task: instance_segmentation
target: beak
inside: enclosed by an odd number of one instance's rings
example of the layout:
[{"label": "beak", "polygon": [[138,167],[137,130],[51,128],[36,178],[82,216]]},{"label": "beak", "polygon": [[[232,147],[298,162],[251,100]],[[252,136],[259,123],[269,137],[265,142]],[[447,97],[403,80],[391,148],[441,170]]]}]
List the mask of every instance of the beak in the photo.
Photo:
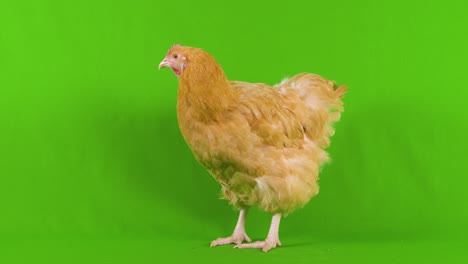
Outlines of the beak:
[{"label": "beak", "polygon": [[169,67],[170,66],[168,61],[165,59],[159,64],[158,70],[159,68],[159,70],[165,67]]}]

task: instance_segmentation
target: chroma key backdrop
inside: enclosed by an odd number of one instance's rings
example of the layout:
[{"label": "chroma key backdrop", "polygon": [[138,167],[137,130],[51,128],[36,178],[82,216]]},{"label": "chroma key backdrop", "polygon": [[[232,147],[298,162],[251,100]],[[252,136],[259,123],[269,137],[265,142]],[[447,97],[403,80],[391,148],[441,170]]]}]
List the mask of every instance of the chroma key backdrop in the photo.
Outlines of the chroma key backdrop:
[{"label": "chroma key backdrop", "polygon": [[[468,213],[468,143],[467,2],[463,1],[237,1],[158,1],[144,0],[122,1],[70,1],[39,0],[35,1],[1,1],[0,6],[0,263],[376,263],[464,263],[467,257]],[[274,84],[301,72],[316,73],[349,87],[344,99],[345,109],[329,149],[332,162],[324,166],[320,175],[320,193],[305,206],[282,220],[280,234],[283,246],[264,253],[256,249],[234,249],[230,246],[209,248],[211,240],[232,234],[238,213],[219,197],[220,186],[195,160],[179,131],[176,114],[178,78],[169,70],[156,70],[169,48],[175,43],[203,48],[218,60],[229,79]],[[247,233],[255,240],[265,239],[271,215],[252,208],[246,222]]]}]

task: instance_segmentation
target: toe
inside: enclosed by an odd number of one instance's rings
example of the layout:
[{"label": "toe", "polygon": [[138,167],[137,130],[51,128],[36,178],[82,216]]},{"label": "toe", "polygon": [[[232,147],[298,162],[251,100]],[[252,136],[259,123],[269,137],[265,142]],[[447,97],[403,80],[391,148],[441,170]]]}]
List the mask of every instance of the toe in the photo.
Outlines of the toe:
[{"label": "toe", "polygon": [[219,239],[215,239],[217,240],[213,240],[210,245],[212,247],[219,245],[218,244]]},{"label": "toe", "polygon": [[263,247],[262,246],[262,251],[265,252],[267,252],[271,249],[275,247],[274,244],[273,244],[266,242],[265,243]]},{"label": "toe", "polygon": [[224,238],[219,238],[211,242],[210,247],[213,247],[221,245],[229,244],[230,242],[229,243],[228,239]]},{"label": "toe", "polygon": [[249,243],[241,244],[234,247],[237,248],[241,249],[244,248],[261,248],[263,247],[265,242],[261,241],[255,241],[257,242]]},{"label": "toe", "polygon": [[279,239],[273,239],[269,240],[267,239],[264,244],[262,248],[263,253],[264,252],[267,252],[272,249],[276,248],[277,246],[281,246],[281,241],[280,243]]},{"label": "toe", "polygon": [[232,236],[223,238],[219,238],[211,242],[210,247],[213,247],[222,245],[233,244],[240,245],[242,244],[244,240],[248,242],[251,242],[251,239],[244,233],[246,232],[235,232]]}]

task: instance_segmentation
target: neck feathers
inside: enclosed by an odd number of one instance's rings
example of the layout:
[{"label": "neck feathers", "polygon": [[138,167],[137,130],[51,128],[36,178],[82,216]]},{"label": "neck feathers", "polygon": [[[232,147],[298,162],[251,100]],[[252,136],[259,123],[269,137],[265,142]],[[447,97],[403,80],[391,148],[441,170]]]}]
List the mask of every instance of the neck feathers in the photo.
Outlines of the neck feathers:
[{"label": "neck feathers", "polygon": [[178,100],[178,105],[179,111],[186,111],[190,112],[191,117],[197,119],[206,121],[210,120],[217,119],[225,112],[232,103],[234,97],[234,93],[220,65],[207,53],[201,50],[196,50],[191,52],[188,58],[188,63],[186,68],[180,77]]}]

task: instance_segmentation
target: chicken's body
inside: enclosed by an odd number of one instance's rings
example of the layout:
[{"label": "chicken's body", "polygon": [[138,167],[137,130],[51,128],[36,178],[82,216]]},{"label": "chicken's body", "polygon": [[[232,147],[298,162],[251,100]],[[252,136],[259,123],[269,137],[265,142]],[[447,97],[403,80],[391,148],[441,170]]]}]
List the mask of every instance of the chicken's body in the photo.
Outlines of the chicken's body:
[{"label": "chicken's body", "polygon": [[[336,88],[334,83],[317,75],[304,73],[285,80],[278,85],[272,87],[265,84],[255,84],[228,80],[218,63],[207,53],[199,49],[178,46],[171,49],[168,54],[177,54],[185,59],[183,67],[179,70],[180,80],[177,109],[178,120],[182,134],[198,160],[222,186],[222,194],[230,203],[244,212],[238,220],[242,223],[236,239],[219,241],[213,245],[249,240],[245,233],[243,226],[246,209],[252,206],[256,206],[267,212],[275,214],[278,220],[271,223],[279,226],[279,217],[305,205],[319,190],[317,182],[320,163],[327,161],[328,156],[324,149],[329,145],[329,137],[333,134],[332,123],[338,120],[343,109],[341,99],[346,90],[344,86]],[[269,244],[247,244],[267,250],[280,244],[276,229],[276,240]]]}]

